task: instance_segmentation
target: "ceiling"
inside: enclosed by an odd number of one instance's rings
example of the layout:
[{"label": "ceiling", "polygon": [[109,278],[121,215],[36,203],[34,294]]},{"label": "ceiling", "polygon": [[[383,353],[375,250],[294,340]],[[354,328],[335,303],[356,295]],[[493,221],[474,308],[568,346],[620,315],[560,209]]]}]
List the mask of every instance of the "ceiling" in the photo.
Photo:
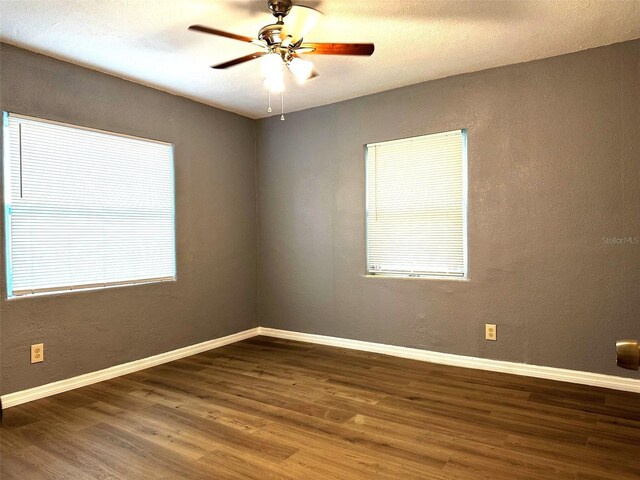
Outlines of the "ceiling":
[{"label": "ceiling", "polygon": [[[324,42],[373,42],[377,47],[372,57],[310,56],[321,75],[300,87],[290,79],[285,96],[285,110],[293,111],[326,104],[433,79],[572,52],[640,37],[640,0],[501,0],[396,0],[301,0],[300,3],[320,9],[326,14],[305,40]],[[259,28],[275,20],[266,9],[267,0],[3,0],[0,12],[0,39],[6,42],[254,118],[266,117],[267,93],[262,86],[259,61],[252,61],[228,70],[213,70],[208,66],[257,51],[251,44],[186,30],[188,26],[197,23],[248,36],[255,36]]]}]

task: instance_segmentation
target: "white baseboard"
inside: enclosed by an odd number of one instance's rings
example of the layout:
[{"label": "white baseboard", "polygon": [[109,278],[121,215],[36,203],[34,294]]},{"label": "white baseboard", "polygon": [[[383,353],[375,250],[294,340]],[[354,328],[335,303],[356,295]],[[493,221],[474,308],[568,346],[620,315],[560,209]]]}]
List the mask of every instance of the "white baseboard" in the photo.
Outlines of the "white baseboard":
[{"label": "white baseboard", "polygon": [[456,355],[398,346],[269,328],[257,327],[230,335],[108,368],[2,396],[2,404],[4,409],[131,373],[260,335],[383,354],[433,363],[513,374],[632,392],[640,393],[640,380],[580,371]]},{"label": "white baseboard", "polygon": [[2,396],[2,405],[4,409],[74,389],[110,379],[203,352],[259,335],[259,328],[255,327],[241,332],[181,348],[160,354],[111,367],[93,372],[28,389],[8,394]]},{"label": "white baseboard", "polygon": [[640,393],[640,380],[601,374],[542,366],[456,355],[398,346],[312,334],[260,327],[258,331],[260,335],[357,350],[377,353],[433,363],[505,373],[586,385],[631,392]]}]

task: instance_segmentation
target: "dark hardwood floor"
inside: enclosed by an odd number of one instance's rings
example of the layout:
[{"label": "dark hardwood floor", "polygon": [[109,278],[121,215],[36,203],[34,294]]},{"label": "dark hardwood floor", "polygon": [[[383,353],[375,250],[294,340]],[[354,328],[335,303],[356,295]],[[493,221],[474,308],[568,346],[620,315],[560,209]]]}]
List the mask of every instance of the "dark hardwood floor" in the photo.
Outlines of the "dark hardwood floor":
[{"label": "dark hardwood floor", "polygon": [[1,432],[1,480],[72,479],[250,479],[254,480],[414,479],[519,479],[623,480],[640,478],[640,395],[482,371],[463,369],[309,344],[258,337],[192,357],[6,410]]}]

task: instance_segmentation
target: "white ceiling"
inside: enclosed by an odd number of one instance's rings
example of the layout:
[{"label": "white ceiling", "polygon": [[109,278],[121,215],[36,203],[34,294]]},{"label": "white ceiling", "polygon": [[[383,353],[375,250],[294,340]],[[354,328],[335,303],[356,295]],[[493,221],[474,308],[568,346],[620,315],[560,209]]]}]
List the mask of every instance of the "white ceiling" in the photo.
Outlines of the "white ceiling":
[{"label": "white ceiling", "polygon": [[[324,42],[374,42],[376,49],[372,57],[310,56],[321,75],[301,87],[289,80],[284,105],[290,112],[443,77],[572,52],[640,37],[640,0],[491,0],[300,0],[301,4],[320,8],[326,15],[305,40]],[[257,51],[252,45],[187,30],[188,25],[197,23],[248,36],[255,36],[259,28],[274,21],[262,0],[0,0],[0,39],[5,42],[108,73],[254,118],[266,117],[266,93],[261,83],[259,61],[252,61],[225,71],[213,70],[208,66]]]}]

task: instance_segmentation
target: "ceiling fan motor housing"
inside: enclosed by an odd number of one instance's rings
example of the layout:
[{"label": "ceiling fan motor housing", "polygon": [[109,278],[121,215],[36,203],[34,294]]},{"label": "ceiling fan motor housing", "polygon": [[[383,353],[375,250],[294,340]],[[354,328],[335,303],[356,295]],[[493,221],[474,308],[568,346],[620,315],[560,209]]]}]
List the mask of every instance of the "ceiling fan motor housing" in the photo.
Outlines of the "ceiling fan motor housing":
[{"label": "ceiling fan motor housing", "polygon": [[273,15],[277,17],[279,21],[288,14],[292,7],[292,0],[268,0],[268,6]]},{"label": "ceiling fan motor housing", "polygon": [[259,39],[265,41],[270,48],[280,43],[280,36],[282,31],[283,23],[278,21],[277,23],[268,25],[264,27],[259,31],[258,36]]}]

